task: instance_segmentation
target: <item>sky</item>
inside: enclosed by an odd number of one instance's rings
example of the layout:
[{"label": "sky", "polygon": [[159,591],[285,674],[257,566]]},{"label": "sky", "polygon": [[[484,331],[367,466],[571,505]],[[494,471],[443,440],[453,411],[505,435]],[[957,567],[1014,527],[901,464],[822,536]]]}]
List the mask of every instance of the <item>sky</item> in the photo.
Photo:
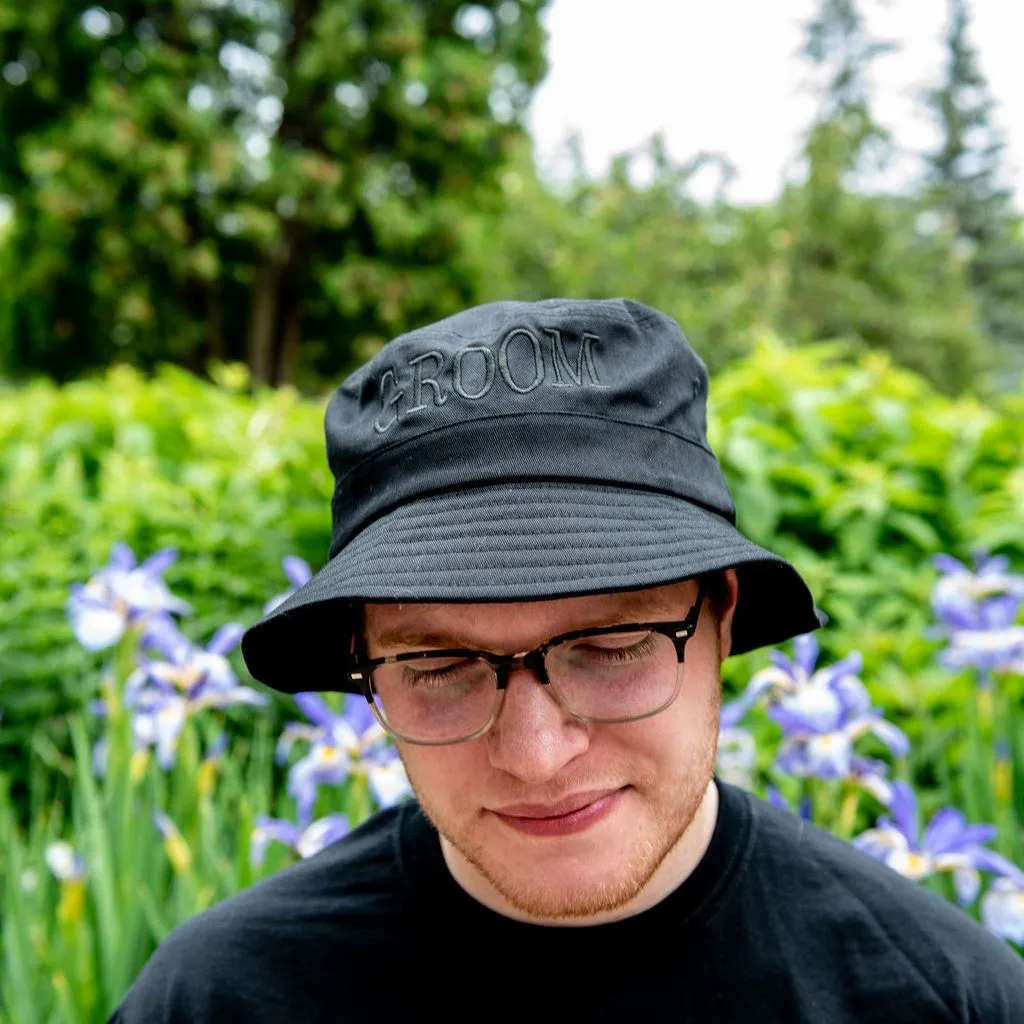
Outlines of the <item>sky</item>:
[{"label": "sky", "polygon": [[[670,154],[680,162],[704,149],[722,152],[738,169],[727,195],[736,202],[762,202],[776,195],[787,175],[794,175],[801,137],[816,110],[807,63],[798,57],[804,25],[817,6],[815,0],[553,0],[547,14],[549,71],[532,102],[529,119],[540,167],[557,179],[565,170],[564,141],[570,133],[579,133],[586,165],[593,174],[605,170],[610,157],[662,131]],[[898,155],[875,187],[898,189],[912,179],[919,165],[917,154],[933,145],[937,137],[917,98],[923,89],[936,83],[941,73],[946,12],[945,0],[860,0],[871,35],[901,44],[898,52],[878,59],[871,79],[875,117],[892,132]],[[1024,27],[1024,4],[1019,0],[973,0],[971,38],[998,108],[995,120],[1006,142],[1007,183],[1013,187],[1018,207],[1024,208],[1024,63],[1020,56]]]}]

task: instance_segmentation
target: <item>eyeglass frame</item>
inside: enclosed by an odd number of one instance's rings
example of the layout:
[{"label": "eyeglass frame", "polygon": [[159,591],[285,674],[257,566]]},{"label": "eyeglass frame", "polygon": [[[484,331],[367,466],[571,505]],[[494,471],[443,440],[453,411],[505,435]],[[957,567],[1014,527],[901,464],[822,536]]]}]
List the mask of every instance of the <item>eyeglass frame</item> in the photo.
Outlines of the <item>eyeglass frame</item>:
[{"label": "eyeglass frame", "polygon": [[[565,705],[563,696],[548,677],[545,660],[548,650],[575,639],[644,630],[666,636],[673,642],[678,664],[684,664],[685,644],[695,634],[706,593],[705,583],[701,579],[694,603],[683,620],[617,624],[613,626],[591,627],[565,632],[550,638],[531,650],[506,655],[468,648],[453,648],[404,652],[373,658],[366,657],[365,637],[360,629],[356,631],[356,648],[345,672],[349,684],[357,688],[367,701],[374,716],[388,735],[407,743],[423,746],[445,746],[470,741],[486,734],[499,716],[512,669],[527,668],[548,691],[559,708],[576,721],[597,724],[619,724],[646,719],[666,710],[677,698],[681,688],[681,678],[677,678],[673,693],[660,707],[641,715],[610,719],[578,715]],[[483,726],[466,736],[451,740],[416,740],[401,734],[386,722],[374,699],[371,681],[373,671],[381,665],[446,657],[455,657],[486,661],[494,672],[497,696],[491,715]]]}]

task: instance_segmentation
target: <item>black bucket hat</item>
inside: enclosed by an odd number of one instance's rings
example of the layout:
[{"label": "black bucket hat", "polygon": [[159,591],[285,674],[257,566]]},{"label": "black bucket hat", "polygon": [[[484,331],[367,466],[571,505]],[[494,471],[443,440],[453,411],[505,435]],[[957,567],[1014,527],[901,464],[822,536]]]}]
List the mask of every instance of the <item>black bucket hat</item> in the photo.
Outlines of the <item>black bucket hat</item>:
[{"label": "black bucket hat", "polygon": [[282,692],[349,689],[344,673],[355,612],[362,602],[494,602],[554,598],[651,587],[734,566],[740,579],[731,653],[740,653],[814,630],[821,624],[807,586],[789,562],[746,539],[735,527],[735,508],[706,434],[707,370],[673,319],[658,311],[629,300],[556,300],[488,303],[400,336],[337,388],[324,415],[327,458],[335,480],[329,560],[320,572],[243,634],[243,657],[253,677]]}]

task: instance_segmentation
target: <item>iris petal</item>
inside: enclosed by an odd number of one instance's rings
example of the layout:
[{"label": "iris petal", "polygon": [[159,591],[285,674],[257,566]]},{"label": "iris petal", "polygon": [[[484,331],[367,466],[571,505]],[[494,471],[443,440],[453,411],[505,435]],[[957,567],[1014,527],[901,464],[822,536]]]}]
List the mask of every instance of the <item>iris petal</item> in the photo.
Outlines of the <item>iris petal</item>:
[{"label": "iris petal", "polygon": [[250,863],[257,865],[261,864],[265,858],[266,849],[271,841],[277,841],[294,848],[300,837],[300,833],[297,827],[292,823],[282,819],[276,819],[264,816],[259,816],[255,819],[250,844]]},{"label": "iris petal", "polygon": [[907,755],[910,749],[910,742],[905,733],[896,726],[880,718],[876,718],[870,727],[870,731],[887,746],[893,755],[897,757],[902,757]]},{"label": "iris petal", "polygon": [[345,708],[343,716],[353,729],[357,736],[361,736],[378,724],[369,704],[363,696],[347,695],[345,699]]},{"label": "iris petal", "polygon": [[981,880],[979,873],[971,868],[962,868],[953,872],[953,879],[957,902],[962,906],[969,906],[976,898],[980,890]]},{"label": "iris petal", "polygon": [[981,902],[981,916],[983,924],[991,933],[1024,948],[1024,886],[1019,886],[1007,878],[1000,878],[993,882]]},{"label": "iris petal", "polygon": [[889,805],[889,809],[896,827],[906,838],[911,843],[916,839],[918,831],[917,814],[917,800],[912,790],[904,781],[900,780],[893,784],[894,793]]},{"label": "iris petal", "polygon": [[178,556],[178,550],[173,547],[167,547],[156,552],[148,558],[139,566],[140,570],[152,576],[161,576],[169,566],[175,562]]},{"label": "iris petal", "polygon": [[943,853],[959,848],[959,841],[963,833],[966,823],[964,816],[958,810],[951,808],[943,808],[935,814],[924,831],[921,841],[921,848],[933,854]]},{"label": "iris petal", "polygon": [[387,764],[372,764],[367,766],[368,784],[378,804],[383,808],[392,806],[411,794],[411,787],[402,762],[397,759]]},{"label": "iris petal", "polygon": [[243,625],[236,623],[229,623],[220,627],[216,632],[206,648],[209,653],[219,655],[227,655],[237,646],[245,630]]},{"label": "iris petal", "polygon": [[109,558],[110,565],[118,569],[129,571],[135,568],[136,562],[136,558],[133,552],[129,546],[123,542],[117,541],[112,546]]},{"label": "iris petal", "polygon": [[794,638],[794,658],[795,664],[804,674],[808,679],[812,675],[820,653],[819,643],[815,635],[812,633],[800,635]]},{"label": "iris petal", "polygon": [[877,859],[883,859],[895,850],[907,850],[908,844],[906,836],[892,826],[881,826],[871,829],[854,838],[853,843],[857,848]]},{"label": "iris petal", "polygon": [[345,836],[349,830],[348,822],[344,815],[336,814],[327,816],[311,824],[303,833],[295,845],[296,851],[304,858],[312,856],[319,852],[327,846]]},{"label": "iris petal", "polygon": [[863,669],[863,660],[859,651],[854,651],[815,674],[814,681],[824,687],[834,687],[838,681],[848,676],[856,677]]},{"label": "iris petal", "polygon": [[301,692],[295,694],[295,701],[307,718],[315,724],[325,728],[330,726],[335,716],[320,695],[315,692]]},{"label": "iris petal", "polygon": [[112,608],[100,606],[88,601],[75,601],[69,602],[69,611],[72,629],[77,640],[86,650],[93,651],[103,650],[117,643],[123,634],[126,626],[126,617],[122,612]]},{"label": "iris petal", "polygon": [[296,556],[286,556],[283,560],[283,568],[287,577],[295,588],[299,588],[308,583],[312,576],[312,571],[308,563]]}]

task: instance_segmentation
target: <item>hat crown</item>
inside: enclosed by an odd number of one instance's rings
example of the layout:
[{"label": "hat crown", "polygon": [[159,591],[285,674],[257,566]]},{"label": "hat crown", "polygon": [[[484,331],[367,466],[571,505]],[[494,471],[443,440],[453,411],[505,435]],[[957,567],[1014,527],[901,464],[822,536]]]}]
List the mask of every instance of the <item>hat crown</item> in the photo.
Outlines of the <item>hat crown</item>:
[{"label": "hat crown", "polygon": [[598,415],[673,430],[706,447],[706,412],[707,370],[675,322],[660,312],[626,300],[565,301],[549,300],[538,302],[498,302],[473,308],[396,338],[337,389],[327,417],[328,451],[336,475],[378,445],[469,419],[508,415]]},{"label": "hat crown", "polygon": [[706,436],[707,369],[674,320],[661,312],[629,300],[552,300],[536,302],[498,302],[472,308],[394,339],[336,390],[325,414],[327,458],[336,481],[331,556],[370,519],[402,503],[453,486],[471,486],[510,480],[562,479],[646,487],[685,497],[733,519],[733,505]]}]

